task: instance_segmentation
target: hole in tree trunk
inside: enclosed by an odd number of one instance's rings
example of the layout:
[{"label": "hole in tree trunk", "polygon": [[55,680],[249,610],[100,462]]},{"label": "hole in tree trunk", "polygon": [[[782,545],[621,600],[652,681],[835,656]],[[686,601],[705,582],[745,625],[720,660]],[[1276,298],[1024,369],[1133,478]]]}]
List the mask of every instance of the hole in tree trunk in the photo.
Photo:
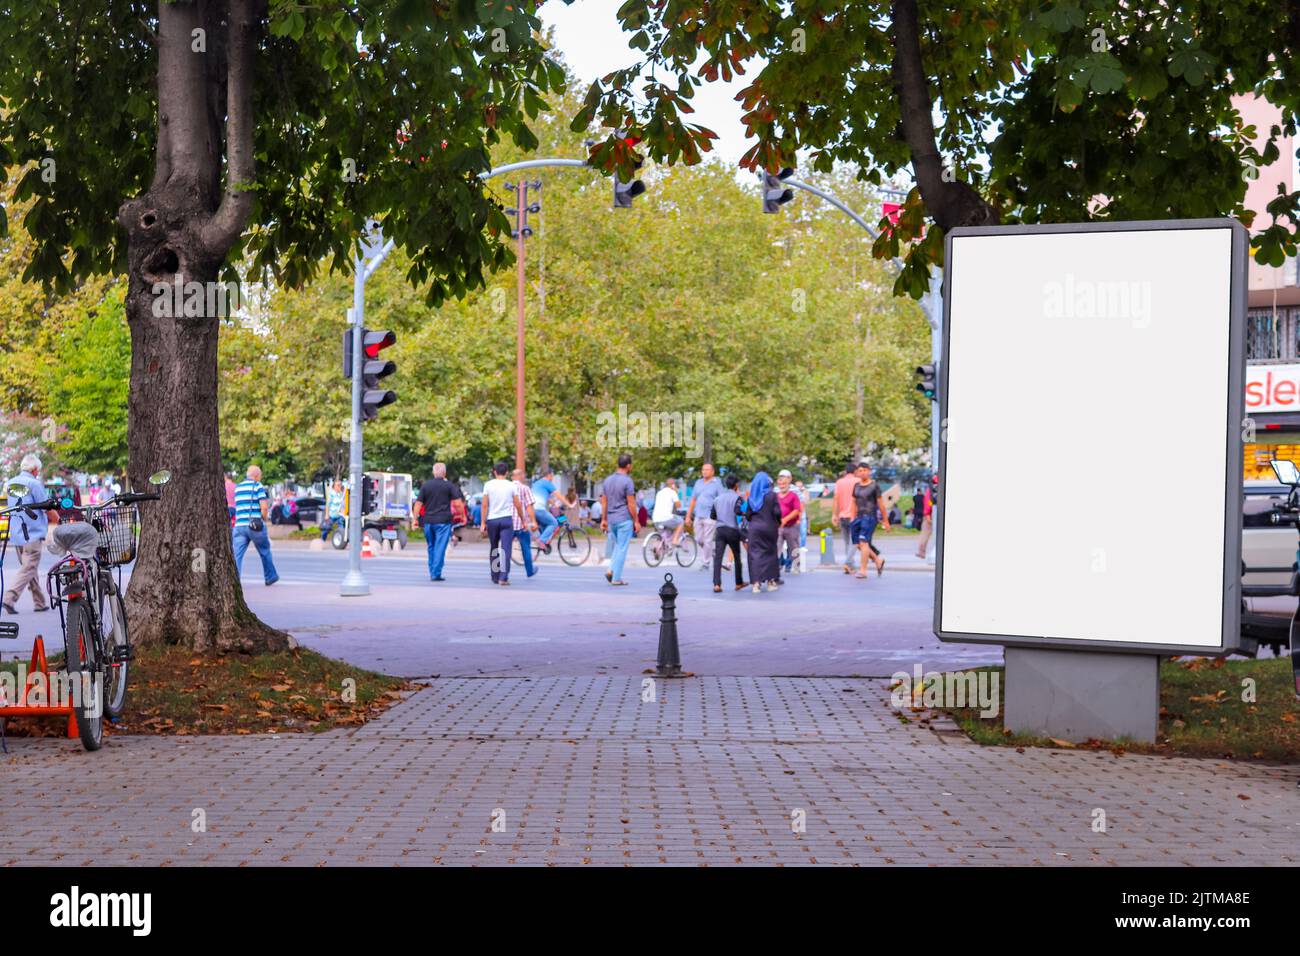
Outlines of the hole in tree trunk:
[{"label": "hole in tree trunk", "polygon": [[161,246],[153,253],[149,257],[144,264],[143,270],[148,278],[156,281],[161,278],[173,275],[179,271],[180,263],[177,253],[172,249],[166,246]]}]

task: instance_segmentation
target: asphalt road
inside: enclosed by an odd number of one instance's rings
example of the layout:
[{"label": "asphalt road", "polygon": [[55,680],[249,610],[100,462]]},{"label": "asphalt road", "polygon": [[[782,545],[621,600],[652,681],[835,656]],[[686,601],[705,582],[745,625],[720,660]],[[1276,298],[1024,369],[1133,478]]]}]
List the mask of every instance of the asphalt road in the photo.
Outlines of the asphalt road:
[{"label": "asphalt road", "polygon": [[[362,562],[373,593],[365,597],[340,598],[337,588],[348,566],[345,552],[307,550],[277,541],[273,556],[282,579],[272,587],[263,586],[257,553],[250,550],[242,567],[246,599],[263,619],[292,633],[300,642],[323,653],[384,672],[412,676],[634,675],[655,664],[661,607],[658,591],[665,571],[630,564],[625,573],[629,587],[610,588],[598,566],[572,568],[545,557],[531,580],[516,568],[510,589],[491,584],[486,560],[467,547],[446,564],[446,583],[429,583],[421,541],[406,555],[386,555]],[[731,676],[826,675],[886,676],[919,664],[928,669],[1001,661],[1001,648],[939,643],[931,631],[933,575],[913,560],[911,570],[887,568],[883,576],[859,580],[829,569],[791,577],[778,593],[735,593],[724,578],[724,593],[712,594],[711,577],[698,568],[674,569],[679,637],[684,668],[694,673]],[[21,639],[1,649],[6,659],[29,654],[31,636],[42,633],[51,652],[61,647],[56,614],[32,614],[29,596],[19,600]],[[901,566],[908,542],[902,539],[885,550]]]},{"label": "asphalt road", "polygon": [[[257,560],[250,555],[244,569],[248,603],[268,622],[288,629],[305,644],[327,654],[387,672],[412,676],[629,675],[655,666],[661,607],[658,592],[665,570],[631,565],[624,571],[629,587],[610,588],[598,566],[570,568],[547,558],[531,580],[516,567],[510,589],[491,584],[485,556],[448,561],[444,583],[429,583],[423,559],[385,555],[362,562],[373,593],[366,597],[340,598],[337,587],[347,567],[346,554],[280,549],[275,558],[282,580],[270,589],[262,585]],[[933,574],[924,570],[893,571],[887,566],[884,576],[858,580],[827,569],[793,577],[776,593],[735,592],[724,578],[724,593],[713,594],[710,576],[698,568],[671,569],[678,589],[677,616],[683,666],[694,673],[721,675],[845,675],[886,676],[921,663],[925,668],[1001,661],[1001,648],[939,644],[931,631]]]}]

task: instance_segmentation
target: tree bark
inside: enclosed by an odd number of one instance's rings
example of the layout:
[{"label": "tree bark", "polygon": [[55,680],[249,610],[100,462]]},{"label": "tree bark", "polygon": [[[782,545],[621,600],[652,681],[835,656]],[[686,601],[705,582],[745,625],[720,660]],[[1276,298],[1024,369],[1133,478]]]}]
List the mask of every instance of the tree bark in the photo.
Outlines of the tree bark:
[{"label": "tree bark", "polygon": [[951,172],[946,178],[932,117],[933,102],[921,52],[919,20],[915,0],[893,0],[891,17],[895,55],[892,67],[893,82],[899,99],[901,134],[911,153],[915,179],[926,208],[937,225],[946,232],[956,226],[996,224],[1000,218],[997,210],[983,199],[973,187],[956,179]]},{"label": "tree bark", "polygon": [[[185,300],[171,295],[179,279],[182,289],[215,290],[223,262],[246,224],[252,196],[244,187],[253,181],[251,95],[253,53],[262,5],[251,0],[183,0],[158,4],[158,137],[154,179],[148,192],[122,204],[117,219],[128,235],[128,285],[126,308],[132,346],[128,415],[130,471],[143,491],[141,478],[165,467],[173,474],[159,501],[142,504],[142,544],[125,600],[136,644],[183,644],[197,651],[217,654],[279,650],[290,647],[289,635],[263,624],[246,605],[234,563],[222,472],[217,410],[217,347],[221,298],[203,294],[201,307],[186,315]],[[193,30],[219,28],[224,20],[226,43],[208,35],[207,53],[192,50]],[[227,186],[220,190],[222,152],[227,158]],[[225,143],[221,142],[221,123],[213,121],[214,111],[225,117]],[[226,77],[225,91],[211,81],[215,72]]]}]

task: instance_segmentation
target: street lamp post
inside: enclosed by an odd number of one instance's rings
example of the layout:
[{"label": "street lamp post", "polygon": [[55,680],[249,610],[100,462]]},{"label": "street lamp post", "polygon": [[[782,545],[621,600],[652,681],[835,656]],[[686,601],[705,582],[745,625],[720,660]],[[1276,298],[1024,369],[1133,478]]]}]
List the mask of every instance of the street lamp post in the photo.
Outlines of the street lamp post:
[{"label": "street lamp post", "polygon": [[521,180],[515,188],[516,206],[513,212],[516,218],[515,233],[517,240],[516,256],[517,292],[516,363],[516,443],[515,466],[518,470],[526,468],[525,411],[525,348],[526,270],[525,265],[526,239],[533,233],[527,219],[529,212],[540,212],[540,203],[529,204],[528,191],[540,192],[541,182]]},{"label": "street lamp post", "polygon": [[528,184],[521,180],[516,189],[517,203],[517,313],[516,336],[516,432],[515,469],[525,469],[525,310],[526,306],[525,295],[526,285],[525,262],[526,236],[525,228]]}]

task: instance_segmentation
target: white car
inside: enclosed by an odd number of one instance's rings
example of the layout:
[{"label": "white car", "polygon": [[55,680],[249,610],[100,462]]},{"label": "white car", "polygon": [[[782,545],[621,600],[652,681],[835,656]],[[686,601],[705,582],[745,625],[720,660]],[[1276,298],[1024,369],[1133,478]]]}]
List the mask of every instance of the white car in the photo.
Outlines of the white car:
[{"label": "white car", "polygon": [[1275,523],[1274,516],[1287,499],[1287,488],[1276,482],[1249,480],[1244,482],[1242,559],[1244,564],[1243,585],[1249,594],[1250,588],[1287,588],[1290,584],[1300,538],[1293,522]]}]

